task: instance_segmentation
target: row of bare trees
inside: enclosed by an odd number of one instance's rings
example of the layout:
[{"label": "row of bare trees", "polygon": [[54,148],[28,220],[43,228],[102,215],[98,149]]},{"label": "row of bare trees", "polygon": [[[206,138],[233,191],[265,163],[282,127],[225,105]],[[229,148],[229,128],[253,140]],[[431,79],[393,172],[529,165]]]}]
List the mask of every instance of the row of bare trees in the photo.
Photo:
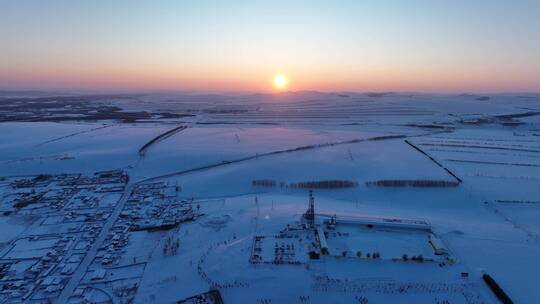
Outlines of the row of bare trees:
[{"label": "row of bare trees", "polygon": [[434,180],[378,180],[376,181],[369,181],[364,184],[369,187],[457,187],[460,183],[456,181]]},{"label": "row of bare trees", "polygon": [[348,188],[357,187],[359,183],[355,181],[343,180],[331,180],[313,181],[309,181],[294,183],[276,182],[275,180],[265,179],[261,179],[259,180],[252,180],[252,186],[257,187],[274,187],[278,186],[282,188],[291,188],[314,189],[329,189]]}]

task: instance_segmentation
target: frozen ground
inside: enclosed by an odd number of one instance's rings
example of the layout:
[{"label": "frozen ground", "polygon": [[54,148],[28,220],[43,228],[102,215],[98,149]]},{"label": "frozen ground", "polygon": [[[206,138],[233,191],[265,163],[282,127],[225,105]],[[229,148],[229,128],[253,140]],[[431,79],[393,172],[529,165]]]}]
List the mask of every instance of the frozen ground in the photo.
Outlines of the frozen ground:
[{"label": "frozen ground", "polygon": [[[481,276],[488,273],[515,303],[540,303],[540,292],[535,283],[540,263],[540,94],[467,95],[381,94],[297,92],[274,95],[210,95],[178,94],[83,96],[0,97],[0,223],[0,303],[26,302],[169,303],[305,303],[495,303],[499,301]],[[305,215],[309,190],[314,190],[315,220],[312,227]],[[325,222],[335,214],[337,225]],[[49,111],[39,107],[40,102],[49,104]]]}]

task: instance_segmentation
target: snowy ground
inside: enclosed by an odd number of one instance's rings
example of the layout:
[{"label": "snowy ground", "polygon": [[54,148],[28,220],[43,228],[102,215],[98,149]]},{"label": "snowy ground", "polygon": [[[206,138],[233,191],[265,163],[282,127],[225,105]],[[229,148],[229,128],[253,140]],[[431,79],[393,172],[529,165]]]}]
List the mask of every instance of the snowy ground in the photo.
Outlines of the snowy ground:
[{"label": "snowy ground", "polygon": [[[540,262],[540,96],[534,94],[468,95],[377,94],[301,92],[276,95],[142,95],[128,99],[108,97],[99,101],[130,111],[176,114],[130,120],[8,121],[0,123],[0,255],[0,303],[14,301],[10,291],[31,271],[39,271],[26,301],[80,302],[84,300],[100,302],[172,303],[217,289],[225,303],[480,303],[498,303],[496,297],[481,278],[483,273],[490,274],[515,303],[540,303],[540,293],[535,282]],[[425,232],[339,225],[327,237],[330,254],[310,259],[309,251],[320,250],[316,232],[298,228],[308,205],[308,188],[298,187],[302,182],[353,181],[352,188],[314,189],[317,214],[380,219],[425,221],[449,251],[448,257],[436,256]],[[70,187],[36,188],[38,193],[47,192],[37,203],[13,209],[18,199],[35,195],[28,187],[25,195],[11,186],[15,179],[31,179],[42,174],[82,173],[90,176],[97,171],[122,169],[130,176],[127,185],[110,193],[99,192],[101,187],[77,189],[77,195],[95,198],[99,204],[78,201],[76,196],[59,207],[49,200],[66,194]],[[133,225],[167,223],[176,215],[169,206],[197,215],[182,223],[153,230],[130,230]],[[447,187],[379,187],[365,184],[379,181],[434,181],[454,185]],[[70,240],[65,253],[55,269],[34,270],[62,240]],[[256,237],[260,235],[264,263],[251,262]],[[133,190],[152,183],[161,183],[136,195]],[[405,253],[409,257],[421,255],[425,261],[402,260]],[[298,263],[271,263],[278,256]],[[253,185],[255,180],[273,181],[273,185]],[[381,258],[365,258],[367,253],[380,252]],[[179,126],[186,128],[170,134],[165,132]],[[91,227],[95,234],[88,235],[82,227]],[[144,153],[139,150],[148,143]]]}]

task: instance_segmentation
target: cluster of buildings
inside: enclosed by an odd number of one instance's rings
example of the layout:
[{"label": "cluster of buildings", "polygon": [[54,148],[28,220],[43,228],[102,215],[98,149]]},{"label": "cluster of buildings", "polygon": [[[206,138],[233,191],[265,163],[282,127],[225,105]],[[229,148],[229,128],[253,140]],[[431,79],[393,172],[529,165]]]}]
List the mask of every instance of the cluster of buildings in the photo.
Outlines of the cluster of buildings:
[{"label": "cluster of buildings", "polygon": [[[74,296],[70,297],[70,301],[83,303],[91,298],[98,296],[114,303],[131,303],[136,295],[144,270],[155,249],[157,253],[161,247],[157,242],[154,246],[147,246],[141,247],[141,243],[146,242],[152,233],[166,233],[173,230],[182,222],[194,220],[199,217],[198,209],[191,201],[178,199],[178,194],[181,190],[179,186],[163,182],[140,184],[133,188],[119,211],[118,216],[108,231],[85,275],[78,287]],[[179,249],[179,242],[171,241],[167,253],[171,254]]]},{"label": "cluster of buildings", "polygon": [[4,188],[0,196],[0,210],[4,215],[8,215],[12,213],[25,214],[37,214],[41,215],[63,209],[68,204],[72,204],[66,208],[77,209],[95,207],[99,207],[99,194],[114,193],[123,192],[125,186],[128,181],[128,176],[124,171],[118,170],[96,172],[90,175],[76,174],[42,175],[12,178],[6,178],[0,183],[0,187]]},{"label": "cluster of buildings", "polygon": [[[44,175],[21,177],[4,177],[0,183],[0,213],[11,220],[15,225],[4,225],[3,229],[14,237],[0,247],[0,303],[6,302],[11,303],[44,302],[52,301],[59,295],[81,264],[88,251],[93,245],[108,219],[112,209],[120,197],[128,180],[127,174],[119,170],[97,172],[89,175],[79,174]],[[25,227],[24,233],[17,233],[18,225]]]},{"label": "cluster of buildings", "polygon": [[183,222],[195,220],[199,215],[199,208],[193,205],[191,201],[181,200],[178,199],[178,194],[181,190],[180,186],[176,185],[168,185],[163,182],[157,182],[155,183],[143,184],[134,189],[131,196],[128,200],[120,216],[128,222],[131,230],[137,231],[142,230],[153,231],[166,230],[171,229]]}]

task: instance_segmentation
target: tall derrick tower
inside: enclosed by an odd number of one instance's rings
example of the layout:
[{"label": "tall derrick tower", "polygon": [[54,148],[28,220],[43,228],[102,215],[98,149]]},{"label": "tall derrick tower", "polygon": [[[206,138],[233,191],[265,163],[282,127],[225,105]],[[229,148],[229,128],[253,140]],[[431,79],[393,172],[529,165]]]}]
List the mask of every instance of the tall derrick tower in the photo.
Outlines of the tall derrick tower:
[{"label": "tall derrick tower", "polygon": [[315,216],[314,205],[314,199],[313,194],[311,189],[309,192],[309,204],[308,208],[304,214],[304,218],[307,220],[311,227],[315,226],[314,225]]}]

